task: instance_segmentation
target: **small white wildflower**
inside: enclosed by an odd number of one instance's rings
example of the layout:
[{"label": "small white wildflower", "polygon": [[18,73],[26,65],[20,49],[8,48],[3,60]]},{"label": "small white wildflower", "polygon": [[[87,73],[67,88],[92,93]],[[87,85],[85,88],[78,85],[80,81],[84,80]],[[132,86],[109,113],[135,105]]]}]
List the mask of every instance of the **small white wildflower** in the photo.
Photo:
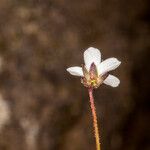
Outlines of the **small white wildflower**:
[{"label": "small white wildflower", "polygon": [[95,48],[91,47],[84,52],[84,59],[85,65],[82,65],[82,67],[78,67],[78,66],[67,68],[67,71],[72,75],[76,76],[80,76],[81,77],[81,81],[84,85],[85,86],[89,88],[96,88],[103,83],[104,83],[113,87],[117,87],[119,85],[120,81],[117,77],[114,76],[109,74],[109,72],[117,68],[121,63],[118,59],[114,58],[109,58],[101,62],[101,54],[99,50]]}]

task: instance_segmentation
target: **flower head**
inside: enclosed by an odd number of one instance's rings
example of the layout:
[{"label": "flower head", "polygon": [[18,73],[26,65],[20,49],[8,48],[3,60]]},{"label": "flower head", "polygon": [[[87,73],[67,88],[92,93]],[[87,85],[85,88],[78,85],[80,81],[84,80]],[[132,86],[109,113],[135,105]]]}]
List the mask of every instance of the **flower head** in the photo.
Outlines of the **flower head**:
[{"label": "flower head", "polygon": [[117,68],[121,63],[118,59],[114,58],[109,58],[101,62],[101,54],[99,50],[95,48],[91,47],[84,52],[84,59],[85,65],[82,65],[82,67],[78,67],[78,66],[67,68],[67,71],[72,75],[76,76],[80,76],[81,78],[81,84],[82,82],[84,86],[90,88],[95,88],[99,87],[102,83],[104,83],[113,87],[117,87],[119,85],[120,81],[117,77],[114,76],[109,74],[109,72]]}]

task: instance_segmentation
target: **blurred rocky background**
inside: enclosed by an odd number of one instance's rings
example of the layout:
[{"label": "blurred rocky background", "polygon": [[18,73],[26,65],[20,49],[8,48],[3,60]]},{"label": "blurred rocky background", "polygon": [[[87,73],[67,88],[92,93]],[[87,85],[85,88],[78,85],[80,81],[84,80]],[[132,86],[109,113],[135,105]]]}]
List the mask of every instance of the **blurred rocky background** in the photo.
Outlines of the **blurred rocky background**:
[{"label": "blurred rocky background", "polygon": [[121,82],[119,87],[113,88],[103,85],[95,91],[95,100],[98,116],[98,123],[100,127],[102,150],[150,150],[150,143],[149,96],[148,92],[150,88],[149,80],[150,74],[148,70],[150,57],[150,0],[50,0],[0,0],[0,150],[95,150],[95,140],[93,134],[92,120],[88,97],[87,89],[82,86],[79,78],[73,77],[66,72],[66,68],[75,65],[79,65],[83,63],[83,53],[85,49],[91,46],[101,49],[103,59],[110,57],[116,57],[123,62],[120,67],[112,73],[120,78]]}]

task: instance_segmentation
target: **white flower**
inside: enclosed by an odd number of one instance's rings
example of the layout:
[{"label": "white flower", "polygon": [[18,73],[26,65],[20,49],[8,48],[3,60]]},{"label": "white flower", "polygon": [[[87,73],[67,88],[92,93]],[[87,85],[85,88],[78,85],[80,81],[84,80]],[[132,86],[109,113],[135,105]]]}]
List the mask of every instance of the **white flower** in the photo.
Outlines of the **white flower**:
[{"label": "white flower", "polygon": [[109,72],[117,68],[121,63],[118,59],[114,58],[109,58],[101,62],[101,54],[99,50],[95,48],[91,47],[84,52],[84,59],[85,65],[84,65],[81,67],[76,66],[74,67],[67,68],[67,71],[72,75],[77,76],[81,76],[81,81],[86,87],[90,87],[97,88],[100,84],[104,83],[113,87],[117,87],[119,85],[120,81],[117,77],[114,76],[109,74]]}]

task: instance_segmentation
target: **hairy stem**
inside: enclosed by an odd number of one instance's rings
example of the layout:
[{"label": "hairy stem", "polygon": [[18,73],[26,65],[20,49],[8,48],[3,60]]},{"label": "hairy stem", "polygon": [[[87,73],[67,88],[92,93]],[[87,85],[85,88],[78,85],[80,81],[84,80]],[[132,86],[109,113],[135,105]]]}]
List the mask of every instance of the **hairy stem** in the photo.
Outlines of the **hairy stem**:
[{"label": "hairy stem", "polygon": [[91,88],[90,87],[88,91],[89,93],[90,101],[90,105],[92,113],[93,121],[94,130],[96,143],[96,150],[101,150],[100,146],[100,142],[99,133],[97,120],[96,109],[94,104],[93,89]]}]

